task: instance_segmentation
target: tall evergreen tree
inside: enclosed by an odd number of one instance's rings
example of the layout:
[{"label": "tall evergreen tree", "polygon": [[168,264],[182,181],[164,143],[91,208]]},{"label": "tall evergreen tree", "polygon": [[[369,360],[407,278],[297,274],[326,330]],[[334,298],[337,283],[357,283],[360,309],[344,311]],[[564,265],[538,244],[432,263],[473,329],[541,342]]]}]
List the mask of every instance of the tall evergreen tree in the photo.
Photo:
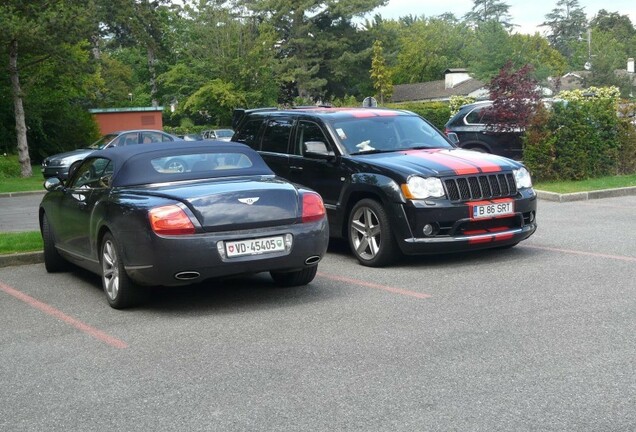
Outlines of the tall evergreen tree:
[{"label": "tall evergreen tree", "polygon": [[579,4],[578,0],[559,0],[553,10],[545,16],[546,20],[542,25],[549,28],[549,33],[547,37],[550,43],[570,61],[571,66],[575,66],[573,63],[573,57],[575,50],[575,45],[585,37],[587,26],[587,19],[584,10]]},{"label": "tall evergreen tree", "polygon": [[475,26],[478,26],[484,23],[492,21],[498,22],[508,30],[512,29],[514,26],[511,21],[512,19],[509,13],[510,6],[502,0],[473,0],[473,6],[470,12],[465,15],[464,19]]}]

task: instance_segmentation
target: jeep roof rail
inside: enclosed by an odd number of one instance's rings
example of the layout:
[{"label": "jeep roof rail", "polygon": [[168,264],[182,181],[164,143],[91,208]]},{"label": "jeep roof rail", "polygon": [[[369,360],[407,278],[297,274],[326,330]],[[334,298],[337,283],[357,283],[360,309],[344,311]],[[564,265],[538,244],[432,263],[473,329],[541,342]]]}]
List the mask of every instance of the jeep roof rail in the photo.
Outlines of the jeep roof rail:
[{"label": "jeep roof rail", "polygon": [[237,127],[243,117],[248,113],[263,111],[267,111],[278,110],[278,107],[267,107],[265,108],[248,109],[242,108],[238,108],[234,109],[232,119],[232,128],[236,130]]},{"label": "jeep roof rail", "polygon": [[332,105],[328,104],[321,104],[319,105],[314,105],[298,106],[294,106],[290,108],[292,109],[306,109],[325,108],[334,108]]}]

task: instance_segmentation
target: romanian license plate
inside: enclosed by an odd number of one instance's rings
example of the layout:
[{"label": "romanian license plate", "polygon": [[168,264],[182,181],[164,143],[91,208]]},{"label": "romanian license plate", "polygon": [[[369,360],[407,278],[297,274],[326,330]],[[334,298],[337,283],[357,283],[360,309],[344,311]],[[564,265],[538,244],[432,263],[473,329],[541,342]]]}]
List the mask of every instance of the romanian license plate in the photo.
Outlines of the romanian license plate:
[{"label": "romanian license plate", "polygon": [[273,237],[234,241],[226,241],[225,244],[226,253],[228,257],[235,257],[247,255],[257,255],[281,251],[285,251],[285,246],[283,236],[277,236]]},{"label": "romanian license plate", "polygon": [[507,202],[503,202],[488,204],[480,205],[476,205],[472,207],[472,218],[476,219],[498,217],[500,216],[513,214],[514,210],[513,201],[509,201]]}]

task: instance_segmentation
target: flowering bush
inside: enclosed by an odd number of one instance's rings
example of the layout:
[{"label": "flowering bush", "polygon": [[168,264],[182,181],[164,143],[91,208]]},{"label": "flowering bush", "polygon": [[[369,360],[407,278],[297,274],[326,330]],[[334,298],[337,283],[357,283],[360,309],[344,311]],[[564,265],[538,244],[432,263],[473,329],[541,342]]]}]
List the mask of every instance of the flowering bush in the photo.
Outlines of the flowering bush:
[{"label": "flowering bush", "polygon": [[467,96],[454,95],[450,97],[449,102],[450,112],[450,116],[449,118],[454,116],[459,110],[461,106],[473,103],[475,102],[475,98]]}]

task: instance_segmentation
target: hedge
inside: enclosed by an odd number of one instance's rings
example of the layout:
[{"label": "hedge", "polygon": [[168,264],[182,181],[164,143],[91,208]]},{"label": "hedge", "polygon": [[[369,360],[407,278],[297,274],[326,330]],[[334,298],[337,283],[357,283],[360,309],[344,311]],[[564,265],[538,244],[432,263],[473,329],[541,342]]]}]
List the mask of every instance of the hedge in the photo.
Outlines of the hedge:
[{"label": "hedge", "polygon": [[531,170],[536,180],[579,180],[612,175],[631,174],[636,172],[636,132],[630,117],[624,115],[619,117],[618,104],[618,92],[611,89],[600,89],[590,88],[585,91],[571,92],[562,92],[559,96],[559,101],[547,109],[541,108],[534,117],[524,137],[524,162]]},{"label": "hedge", "polygon": [[396,103],[384,104],[388,108],[399,109],[411,111],[423,117],[435,125],[438,129],[443,130],[445,125],[450,118],[450,113],[451,113],[449,104],[444,102],[409,102],[405,103]]}]

